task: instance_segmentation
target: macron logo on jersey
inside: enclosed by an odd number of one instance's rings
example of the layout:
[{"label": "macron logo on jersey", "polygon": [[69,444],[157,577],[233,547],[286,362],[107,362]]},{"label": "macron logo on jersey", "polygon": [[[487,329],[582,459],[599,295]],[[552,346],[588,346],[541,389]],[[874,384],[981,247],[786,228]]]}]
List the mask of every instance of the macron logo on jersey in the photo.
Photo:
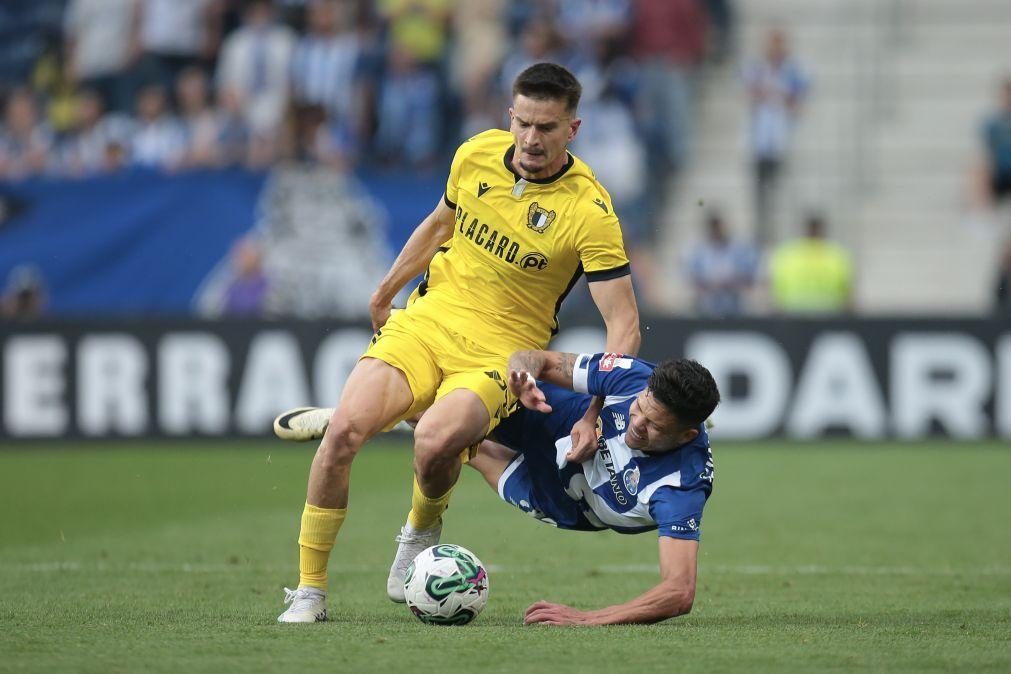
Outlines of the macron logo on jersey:
[{"label": "macron logo on jersey", "polygon": [[624,369],[630,369],[632,364],[632,359],[623,357],[623,354],[613,353],[605,353],[599,361],[598,370],[602,372],[607,372],[611,371],[616,367]]}]

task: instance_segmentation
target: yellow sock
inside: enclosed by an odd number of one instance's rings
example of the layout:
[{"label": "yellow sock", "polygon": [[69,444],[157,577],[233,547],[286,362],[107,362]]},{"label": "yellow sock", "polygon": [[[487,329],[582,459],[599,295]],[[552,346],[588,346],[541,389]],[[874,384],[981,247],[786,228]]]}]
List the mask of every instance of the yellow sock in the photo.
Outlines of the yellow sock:
[{"label": "yellow sock", "polygon": [[330,509],[317,507],[306,503],[302,514],[299,540],[299,554],[300,586],[311,586],[327,591],[327,568],[330,552],[333,547],[337,534],[346,516],[347,508]]},{"label": "yellow sock", "polygon": [[452,492],[452,488],[443,495],[436,498],[430,498],[424,495],[421,490],[416,478],[413,480],[412,508],[408,516],[408,522],[415,530],[422,531],[432,529],[440,523],[442,513],[447,509]]}]

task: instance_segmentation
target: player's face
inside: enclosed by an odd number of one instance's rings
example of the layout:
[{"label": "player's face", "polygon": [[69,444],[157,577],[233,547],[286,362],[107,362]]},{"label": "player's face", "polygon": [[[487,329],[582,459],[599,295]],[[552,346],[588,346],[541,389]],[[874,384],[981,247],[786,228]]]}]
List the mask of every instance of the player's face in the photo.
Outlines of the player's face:
[{"label": "player's face", "polygon": [[510,111],[511,129],[515,144],[513,167],[523,177],[529,179],[539,179],[551,177],[565,165],[568,159],[566,149],[576,134],[580,123],[567,109],[564,100],[548,99],[534,99],[518,94]]},{"label": "player's face", "polygon": [[693,428],[684,428],[674,414],[654,398],[651,392],[647,389],[640,394],[630,407],[629,424],[625,436],[625,443],[631,448],[651,452],[658,452],[670,450],[694,439],[698,431]]}]

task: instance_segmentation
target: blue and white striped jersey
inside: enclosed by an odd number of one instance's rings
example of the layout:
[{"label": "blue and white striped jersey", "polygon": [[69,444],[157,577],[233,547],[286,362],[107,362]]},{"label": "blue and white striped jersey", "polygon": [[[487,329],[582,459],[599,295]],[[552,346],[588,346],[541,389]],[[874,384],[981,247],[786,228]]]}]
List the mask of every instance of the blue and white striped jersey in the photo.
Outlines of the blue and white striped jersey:
[{"label": "blue and white striped jersey", "polygon": [[[696,440],[663,453],[648,453],[628,447],[624,439],[631,404],[644,389],[655,366],[643,360],[612,354],[580,354],[575,365],[572,391],[543,382],[539,383],[554,411],[547,415],[523,409],[506,419],[496,431],[495,439],[522,454],[507,470],[507,474],[522,463],[532,482],[531,492],[538,516],[566,529],[610,529],[624,533],[636,533],[656,529],[661,536],[699,540],[703,508],[712,490],[714,467],[708,435],[702,423]],[[604,397],[605,403],[598,422],[598,449],[592,458],[579,464],[569,464],[564,458],[571,446],[570,429],[582,417],[593,395]]]}]

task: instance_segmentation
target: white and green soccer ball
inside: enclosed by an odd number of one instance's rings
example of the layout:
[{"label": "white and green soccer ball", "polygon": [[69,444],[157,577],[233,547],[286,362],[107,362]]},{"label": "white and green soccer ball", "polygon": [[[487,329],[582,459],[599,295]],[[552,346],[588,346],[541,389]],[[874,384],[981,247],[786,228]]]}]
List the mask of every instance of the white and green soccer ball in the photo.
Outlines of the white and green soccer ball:
[{"label": "white and green soccer ball", "polygon": [[405,596],[408,606],[421,621],[429,624],[452,625],[461,625],[471,622],[482,610],[487,602],[489,590],[488,575],[481,561],[470,551],[460,546],[451,544],[440,544],[428,548],[419,553],[407,570],[405,581]]}]

